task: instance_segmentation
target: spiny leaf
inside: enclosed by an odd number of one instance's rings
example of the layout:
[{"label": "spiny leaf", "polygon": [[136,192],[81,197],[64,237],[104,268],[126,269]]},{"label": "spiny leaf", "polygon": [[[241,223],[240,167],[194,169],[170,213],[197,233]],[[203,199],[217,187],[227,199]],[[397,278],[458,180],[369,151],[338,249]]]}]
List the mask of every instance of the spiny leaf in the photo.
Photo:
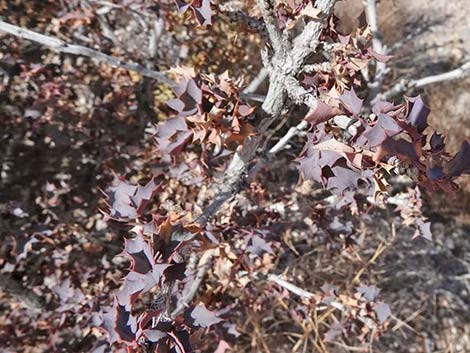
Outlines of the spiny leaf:
[{"label": "spiny leaf", "polygon": [[141,186],[131,185],[121,177],[115,175],[114,186],[110,187],[109,192],[104,194],[108,197],[106,201],[110,209],[109,217],[119,221],[127,221],[135,219],[139,216],[146,204],[153,196],[160,186],[155,183],[154,179],[150,180],[145,186]]},{"label": "spiny leaf", "polygon": [[463,174],[470,174],[470,145],[468,141],[464,141],[461,146],[459,151],[448,164],[447,167],[448,175],[451,177],[455,177],[459,176]]},{"label": "spiny leaf", "polygon": [[219,322],[223,321],[223,319],[217,317],[212,311],[208,310],[204,304],[199,304],[188,311],[188,315],[186,315],[188,318],[187,322],[192,326],[206,328],[211,326]]},{"label": "spiny leaf", "polygon": [[343,94],[339,97],[340,100],[350,112],[356,115],[360,113],[363,104],[363,100],[358,97],[353,87],[351,90],[344,90]]},{"label": "spiny leaf", "polygon": [[412,125],[417,128],[418,132],[422,133],[428,126],[427,120],[430,110],[424,103],[420,95],[416,97],[407,97],[408,108],[409,114],[408,112],[407,121]]}]

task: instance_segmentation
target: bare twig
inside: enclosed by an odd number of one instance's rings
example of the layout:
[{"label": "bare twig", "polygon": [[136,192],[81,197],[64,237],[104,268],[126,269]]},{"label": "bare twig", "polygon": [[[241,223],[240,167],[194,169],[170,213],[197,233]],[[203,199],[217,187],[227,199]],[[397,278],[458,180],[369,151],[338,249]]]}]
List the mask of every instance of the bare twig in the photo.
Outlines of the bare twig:
[{"label": "bare twig", "polygon": [[[377,21],[376,0],[367,0],[366,4],[366,8],[367,16],[371,30],[372,34],[372,48],[376,53],[383,54],[387,51],[381,40],[381,35],[380,35]],[[373,101],[378,94],[382,88],[383,81],[386,73],[386,65],[384,62],[376,61],[376,71],[373,80],[368,84],[369,90],[369,101]]]},{"label": "bare twig", "polygon": [[243,91],[243,93],[248,94],[250,94],[256,92],[260,85],[265,81],[268,76],[269,72],[266,68],[262,68],[259,72],[258,74],[251,82]]},{"label": "bare twig", "polygon": [[58,38],[42,34],[7,23],[3,21],[0,21],[0,31],[5,32],[20,38],[29,40],[46,46],[55,51],[67,54],[82,56],[88,57],[108,64],[112,66],[118,67],[137,72],[144,76],[169,85],[173,85],[173,82],[167,78],[165,73],[149,69],[137,63],[123,61],[113,56],[108,55],[96,50],[82,46],[68,43]]},{"label": "bare twig", "polygon": [[240,151],[237,151],[231,161],[224,175],[219,192],[210,205],[205,209],[203,213],[196,218],[196,222],[203,225],[215,214],[222,205],[226,201],[234,195],[238,193],[240,190],[244,180],[244,175],[247,169],[246,164],[241,155]]},{"label": "bare twig", "polygon": [[302,69],[303,72],[311,74],[311,73],[315,73],[321,71],[325,72],[329,72],[333,70],[333,66],[331,62],[324,62],[320,63],[305,65]]},{"label": "bare twig", "polygon": [[408,43],[412,40],[424,33],[428,28],[427,26],[419,25],[418,26],[413,28],[410,33],[409,33],[398,41],[396,42],[388,48],[387,53],[394,53],[405,46]]},{"label": "bare twig", "polygon": [[[290,292],[302,298],[307,299],[311,299],[315,298],[315,294],[305,290],[283,279],[278,276],[270,273],[267,277],[267,280],[276,284],[284,288]],[[345,311],[344,305],[336,301],[330,301],[328,305],[341,311]],[[324,306],[316,309],[324,310]]]},{"label": "bare twig", "polygon": [[268,38],[266,27],[264,21],[261,19],[250,16],[242,10],[233,9],[230,4],[219,4],[219,12],[224,14],[228,17],[230,21],[240,24],[248,29],[259,33],[264,37]]},{"label": "bare twig", "polygon": [[270,274],[267,276],[267,280],[276,284],[284,288],[290,292],[297,295],[298,296],[305,299],[310,299],[314,298],[314,294],[303,289],[285,280],[284,280],[278,276],[273,274]]},{"label": "bare twig", "polygon": [[440,74],[436,75],[433,75],[416,80],[411,82],[410,86],[414,88],[420,88],[431,84],[449,81],[459,79],[466,77],[470,75],[470,61],[467,62],[460,66],[460,67],[445,73]]},{"label": "bare twig", "polygon": [[448,72],[442,73],[437,75],[433,75],[418,79],[408,81],[404,79],[397,83],[388,90],[377,97],[383,100],[388,100],[398,95],[408,91],[412,89],[422,88],[428,85],[438,83],[445,82],[453,80],[462,79],[466,77],[470,76],[470,61],[467,61],[459,67],[455,69]]},{"label": "bare twig", "polygon": [[282,150],[288,143],[290,140],[292,138],[307,128],[309,123],[305,120],[303,120],[296,126],[291,127],[288,131],[269,151],[270,154],[275,154]]},{"label": "bare twig", "polygon": [[242,92],[241,94],[240,92],[240,98],[252,101],[254,101],[262,103],[266,100],[266,96],[265,95],[250,93],[246,93]]},{"label": "bare twig", "polygon": [[369,349],[368,345],[354,346],[350,346],[345,344],[341,342],[332,341],[331,343],[337,345],[341,347],[347,351],[354,352],[368,352],[369,350]]}]

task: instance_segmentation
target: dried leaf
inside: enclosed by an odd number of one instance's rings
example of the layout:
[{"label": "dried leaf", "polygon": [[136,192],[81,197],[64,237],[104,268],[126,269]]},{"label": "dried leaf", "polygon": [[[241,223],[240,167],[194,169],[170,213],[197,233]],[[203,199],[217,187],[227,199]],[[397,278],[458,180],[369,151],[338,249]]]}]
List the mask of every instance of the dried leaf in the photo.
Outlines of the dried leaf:
[{"label": "dried leaf", "polygon": [[383,302],[378,302],[376,306],[375,307],[375,311],[377,315],[377,317],[380,323],[382,324],[392,315],[389,305]]},{"label": "dried leaf", "polygon": [[206,308],[204,304],[200,304],[190,309],[189,316],[190,320],[189,320],[188,324],[193,325],[191,326],[206,328],[211,326],[219,322],[223,321],[223,319],[219,318],[211,311]]},{"label": "dried leaf", "polygon": [[360,113],[363,104],[363,100],[358,97],[353,87],[351,90],[344,90],[343,94],[339,97],[340,100],[351,113],[356,114],[356,115]]}]

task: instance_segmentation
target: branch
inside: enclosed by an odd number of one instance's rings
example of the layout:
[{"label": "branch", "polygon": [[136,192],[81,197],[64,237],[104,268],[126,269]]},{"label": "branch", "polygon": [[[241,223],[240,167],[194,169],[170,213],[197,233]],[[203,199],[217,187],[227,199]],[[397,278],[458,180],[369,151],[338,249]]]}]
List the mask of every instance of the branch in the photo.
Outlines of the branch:
[{"label": "branch", "polygon": [[[294,47],[291,56],[294,62],[293,65],[293,74],[297,75],[308,56],[310,56],[316,49],[319,43],[319,39],[323,29],[324,21],[312,20],[305,27],[302,32],[294,41]],[[327,18],[332,11],[336,0],[316,0],[315,7],[321,11],[322,17]]]},{"label": "branch", "polygon": [[153,79],[161,83],[164,83],[172,86],[173,82],[166,77],[165,73],[152,70],[136,63],[123,61],[113,56],[108,55],[96,50],[82,46],[68,43],[58,38],[42,34],[0,21],[0,31],[5,32],[20,38],[29,40],[46,46],[55,51],[67,54],[88,57],[108,64],[115,67],[119,67],[128,70],[137,72],[143,76]]},{"label": "branch", "polygon": [[462,79],[466,77],[470,76],[470,61],[467,61],[459,67],[455,69],[448,72],[442,73],[437,75],[433,75],[418,79],[408,81],[404,80],[404,79],[397,83],[388,90],[377,97],[377,99],[385,100],[389,100],[396,96],[405,92],[411,89],[420,88],[424,87],[428,85],[438,83],[445,82],[458,79]]},{"label": "branch", "polygon": [[259,72],[258,74],[252,81],[243,91],[244,94],[251,94],[255,92],[256,92],[259,87],[265,80],[268,76],[269,72],[266,68],[262,68]]},{"label": "branch", "polygon": [[[366,8],[367,16],[371,30],[372,34],[372,49],[377,53],[382,54],[386,54],[386,49],[382,42],[378,27],[377,20],[376,4],[376,0],[367,0],[366,4]],[[370,99],[368,100],[370,101],[374,100],[381,90],[383,82],[386,72],[386,65],[384,62],[376,61],[376,70],[373,81],[369,82],[368,86],[370,90],[369,95]]]},{"label": "branch", "polygon": [[266,100],[266,96],[265,95],[250,93],[246,93],[242,92],[241,94],[240,92],[240,98],[252,101],[254,101],[262,103]]},{"label": "branch", "polygon": [[436,75],[434,75],[419,79],[411,82],[411,87],[416,88],[420,88],[432,84],[440,82],[444,82],[459,79],[466,77],[470,75],[470,60],[462,65],[458,68],[448,72]]},{"label": "branch", "polygon": [[277,17],[275,13],[274,8],[273,0],[258,0],[257,2],[262,14],[267,31],[272,45],[276,53],[281,53],[285,52],[287,48],[283,40],[283,37],[278,25]]},{"label": "branch", "polygon": [[282,150],[288,143],[290,139],[297,135],[301,132],[307,128],[309,123],[305,120],[303,120],[296,126],[291,127],[285,135],[269,150],[269,154],[275,154]]},{"label": "branch", "polygon": [[239,192],[243,184],[247,170],[246,163],[242,157],[240,151],[238,150],[232,159],[224,175],[219,192],[215,198],[207,208],[203,212],[203,213],[196,218],[195,222],[201,225],[206,224],[208,220],[212,217],[227,200]]},{"label": "branch", "polygon": [[[304,299],[311,299],[315,298],[315,294],[305,290],[283,279],[278,276],[270,273],[267,277],[267,280],[276,284],[294,294]],[[344,305],[336,301],[332,301],[328,303],[328,306],[335,308],[341,311],[345,311]],[[317,312],[324,309],[327,307],[317,307]]]},{"label": "branch", "polygon": [[306,90],[305,88],[301,86],[295,78],[290,77],[286,80],[285,84],[287,88],[290,97],[295,103],[300,104],[304,104],[312,110],[315,111],[318,106],[318,99],[313,95],[311,91]]},{"label": "branch", "polygon": [[403,47],[409,42],[422,34],[427,30],[429,25],[417,25],[419,26],[413,28],[410,33],[409,33],[398,41],[394,43],[391,47],[387,48],[387,54],[396,52],[397,51]]},{"label": "branch", "polygon": [[210,267],[213,258],[215,254],[215,249],[210,249],[205,252],[201,257],[197,265],[197,272],[195,278],[186,294],[178,301],[177,308],[171,313],[171,317],[174,318],[188,307],[197,293],[198,290],[201,285],[204,278]]},{"label": "branch", "polygon": [[321,62],[323,63],[318,63],[306,65],[301,70],[305,73],[310,73],[308,74],[319,72],[329,72],[333,71],[333,66],[331,62]]},{"label": "branch", "polygon": [[314,294],[303,289],[289,282],[282,279],[278,276],[273,274],[269,274],[267,277],[267,280],[276,284],[292,293],[297,295],[302,298],[306,299],[310,299],[314,298]]},{"label": "branch", "polygon": [[225,14],[231,22],[238,23],[246,27],[250,30],[257,32],[267,39],[268,35],[264,20],[250,16],[242,10],[234,10],[230,4],[219,4],[219,12]]},{"label": "branch", "polygon": [[[271,124],[280,118],[285,107],[286,102],[289,94],[297,103],[304,103],[312,109],[316,109],[317,99],[300,85],[293,74],[300,71],[308,54],[299,60],[294,49],[289,53],[283,53],[286,47],[282,40],[282,36],[276,23],[271,0],[257,0],[262,11],[266,26],[276,52],[270,63],[265,63],[266,69],[270,67],[270,85],[265,99],[261,108],[266,116],[262,121],[255,136],[247,139],[243,145],[243,149],[236,152],[223,177],[222,184],[219,192],[212,202],[195,221],[203,226],[210,218],[216,214],[224,203],[239,192],[248,175],[248,165],[254,158],[263,141],[263,136]],[[202,281],[209,268],[210,257],[198,270],[195,281],[187,294],[174,313],[185,308],[193,300]],[[297,52],[311,53],[317,48],[321,32],[323,27],[322,23],[316,23],[306,25],[310,28],[303,32],[306,42],[312,41],[307,48],[298,48]],[[325,14],[329,14],[336,0],[317,0]],[[182,240],[180,235],[172,234],[172,240]],[[283,146],[279,146],[271,153],[273,154],[282,149]],[[307,40],[306,36],[311,34],[314,36]],[[314,29],[314,34],[309,30]],[[302,40],[300,44],[306,44]]]}]

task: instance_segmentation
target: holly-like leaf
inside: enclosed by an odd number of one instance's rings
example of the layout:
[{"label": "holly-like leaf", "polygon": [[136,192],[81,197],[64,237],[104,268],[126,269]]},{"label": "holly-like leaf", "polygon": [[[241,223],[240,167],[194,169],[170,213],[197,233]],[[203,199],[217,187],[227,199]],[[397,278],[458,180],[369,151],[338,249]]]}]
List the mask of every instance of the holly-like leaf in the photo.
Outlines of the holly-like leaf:
[{"label": "holly-like leaf", "polygon": [[381,290],[374,286],[361,286],[356,288],[357,292],[364,296],[368,301],[375,301],[380,291]]},{"label": "holly-like leaf", "polygon": [[147,329],[143,331],[143,332],[146,338],[151,342],[157,342],[161,340],[163,338],[167,337],[167,333],[159,330],[153,329]]},{"label": "holly-like leaf", "polygon": [[157,263],[154,258],[153,250],[151,244],[145,240],[141,234],[137,234],[136,238],[130,239],[126,239],[125,244],[125,248],[123,255],[129,257],[131,261],[130,271],[124,279],[124,285],[117,295],[118,299],[120,303],[132,303],[134,296],[138,293],[144,293],[159,285],[165,270],[172,265],[165,263]]},{"label": "holly-like leaf", "polygon": [[183,74],[180,79],[179,83],[173,87],[174,93],[178,97],[167,102],[168,106],[178,112],[180,116],[190,116],[195,114],[200,111],[200,107],[202,103],[202,91],[199,84],[196,79],[192,77],[187,74]]},{"label": "holly-like leaf", "polygon": [[225,340],[221,340],[218,345],[214,353],[224,353],[228,350],[232,348]]},{"label": "holly-like leaf", "polygon": [[[309,180],[313,180],[318,182],[322,182],[322,168],[319,163],[320,155],[320,151],[315,149],[310,145],[305,151],[303,155],[299,160],[299,170],[303,178]],[[339,159],[342,156],[338,156]]]},{"label": "holly-like leaf", "polygon": [[407,97],[408,109],[408,115],[406,119],[411,125],[415,126],[419,133],[422,133],[428,126],[427,120],[430,110],[424,103],[420,95],[416,97]]},{"label": "holly-like leaf", "polygon": [[339,97],[340,100],[349,111],[354,114],[359,114],[362,108],[363,102],[363,100],[359,98],[354,90],[354,88],[351,88],[351,90],[344,90],[343,94]]},{"label": "holly-like leaf", "polygon": [[400,107],[401,106],[397,106],[392,103],[384,101],[382,101],[378,100],[380,101],[375,102],[373,106],[372,107],[372,111],[375,115],[384,114],[391,112]]},{"label": "holly-like leaf", "polygon": [[197,20],[199,24],[203,26],[212,24],[212,13],[210,5],[210,0],[195,0],[189,1],[179,0],[175,0],[178,7],[179,12],[184,13],[188,8],[192,9]]},{"label": "holly-like leaf", "polygon": [[193,327],[197,327],[206,328],[218,323],[219,322],[223,321],[223,319],[219,318],[211,311],[206,308],[204,304],[199,304],[186,312],[185,318],[187,324]]},{"label": "holly-like leaf", "polygon": [[172,118],[166,120],[158,126],[157,133],[155,137],[157,143],[160,150],[163,154],[174,154],[180,151],[184,146],[192,137],[193,133],[188,127],[184,117],[178,117]]},{"label": "holly-like leaf", "polygon": [[459,176],[463,174],[470,174],[470,145],[468,141],[464,141],[461,146],[459,151],[447,165],[447,169],[449,177],[455,177]]},{"label": "holly-like leaf", "polygon": [[183,262],[181,263],[173,264],[166,269],[165,268],[164,275],[166,280],[170,281],[183,280],[185,277],[186,265],[187,264]]},{"label": "holly-like leaf", "polygon": [[431,137],[430,140],[430,144],[432,152],[439,152],[443,150],[445,146],[444,138],[443,135],[434,132]]},{"label": "holly-like leaf", "polygon": [[332,342],[337,336],[342,335],[345,330],[342,324],[337,322],[331,325],[329,329],[326,333],[324,338],[325,342]]},{"label": "holly-like leaf", "polygon": [[376,60],[380,62],[384,62],[384,63],[390,60],[393,56],[394,55],[390,55],[382,54],[376,52],[371,48],[369,48],[368,51],[369,55],[370,55],[376,59]]},{"label": "holly-like leaf", "polygon": [[115,342],[123,342],[128,344],[132,344],[135,341],[136,335],[135,335],[137,327],[136,319],[131,315],[129,307],[125,305],[120,304],[116,298],[113,305],[103,316],[103,328],[108,332],[109,336],[109,341],[111,344]]},{"label": "holly-like leaf", "polygon": [[395,120],[391,117],[385,114],[379,114],[376,121],[374,126],[367,128],[363,135],[368,140],[369,144],[373,147],[377,146],[384,142],[387,138],[395,135],[402,131],[402,129]]},{"label": "holly-like leaf", "polygon": [[153,255],[153,251],[151,245],[145,240],[141,234],[137,234],[135,238],[129,239],[125,239],[125,248],[123,254],[127,256],[131,259],[131,270],[140,273],[144,274],[150,271],[154,262]]},{"label": "holly-like leaf", "polygon": [[379,323],[383,323],[392,315],[389,305],[383,302],[378,302],[376,306],[375,305],[375,310]]},{"label": "holly-like leaf", "polygon": [[304,118],[307,121],[313,126],[315,126],[332,118],[342,113],[338,108],[329,105],[320,101],[319,101],[315,110],[310,110]]},{"label": "holly-like leaf", "polygon": [[420,224],[419,227],[420,236],[430,241],[432,241],[431,223],[430,222],[427,222]]},{"label": "holly-like leaf", "polygon": [[400,160],[405,161],[409,161],[416,162],[419,160],[420,152],[416,143],[412,143],[401,139],[396,140],[388,136],[382,143],[379,147],[374,155],[373,160],[377,162],[381,160],[385,156],[392,155],[397,156]]},{"label": "holly-like leaf", "polygon": [[314,19],[319,19],[319,15],[321,14],[321,10],[317,8],[316,9],[310,1],[301,11],[299,15],[300,16],[305,16]]},{"label": "holly-like leaf", "polygon": [[254,235],[250,240],[250,245],[246,248],[247,252],[258,255],[260,255],[265,252],[272,254],[274,252],[273,251],[271,247],[264,239],[257,235]]},{"label": "holly-like leaf", "polygon": [[154,179],[150,180],[145,186],[141,186],[131,185],[121,177],[115,175],[114,186],[109,188],[109,192],[104,194],[107,196],[106,202],[110,209],[108,216],[112,219],[120,221],[127,221],[138,218],[146,204],[153,196],[160,186],[155,183]]},{"label": "holly-like leaf", "polygon": [[327,187],[328,189],[333,190],[338,193],[343,193],[347,189],[357,189],[359,180],[366,180],[373,175],[373,171],[368,171],[362,172],[354,170],[348,167],[344,165],[339,165],[332,168],[331,169],[334,175],[328,178]]}]

